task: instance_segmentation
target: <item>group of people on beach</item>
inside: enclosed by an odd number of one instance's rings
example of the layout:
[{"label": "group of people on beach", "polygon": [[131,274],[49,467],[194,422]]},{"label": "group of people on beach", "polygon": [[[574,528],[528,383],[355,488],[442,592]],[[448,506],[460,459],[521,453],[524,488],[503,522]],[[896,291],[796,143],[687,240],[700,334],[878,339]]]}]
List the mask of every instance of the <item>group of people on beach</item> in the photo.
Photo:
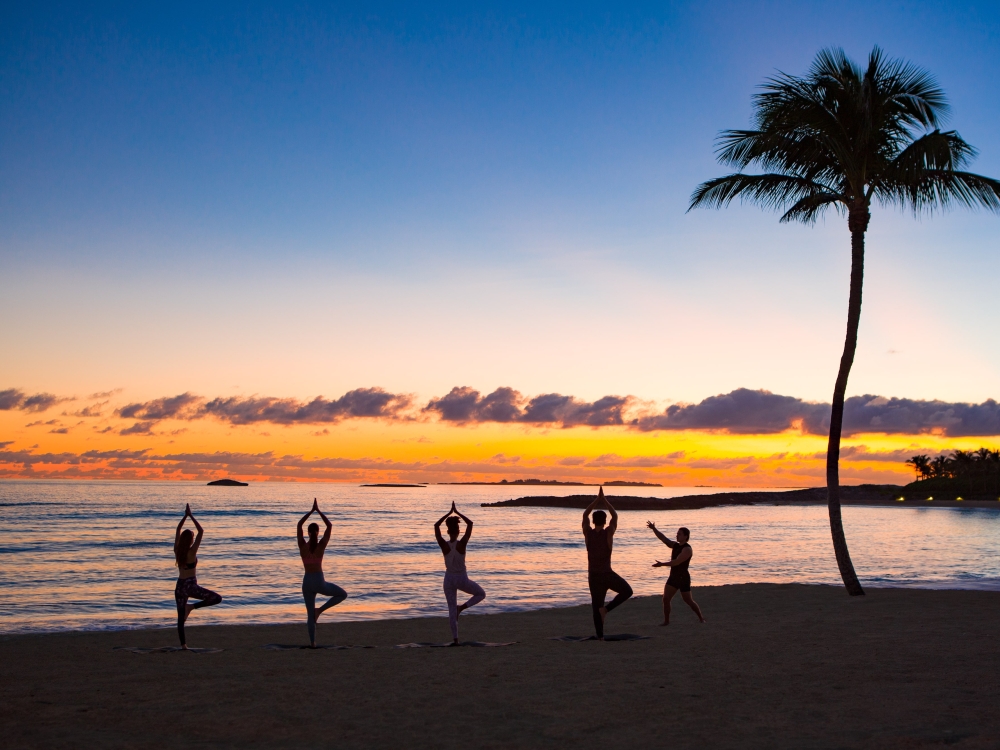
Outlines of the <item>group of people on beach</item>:
[{"label": "group of people on beach", "polygon": [[[632,587],[610,567],[614,537],[618,523],[618,515],[601,488],[597,497],[584,511],[582,523],[588,558],[588,579],[596,638],[604,640],[604,625],[607,615],[633,595]],[[298,521],[296,533],[299,551],[304,567],[302,590],[306,611],[310,646],[316,647],[316,623],[321,613],[345,600],[348,595],[342,588],[325,580],[322,568],[323,557],[331,536],[332,524],[314,499],[313,507]],[[472,534],[473,521],[458,511],[453,501],[450,510],[434,524],[435,538],[444,557],[445,569],[443,588],[449,611],[449,623],[454,645],[459,645],[458,617],[465,610],[483,601],[486,595],[482,587],[469,578],[466,565],[467,546]],[[175,533],[174,552],[178,575],[175,591],[177,626],[181,647],[187,649],[184,623],[195,609],[219,604],[222,600],[220,595],[199,585],[196,577],[197,555],[205,532],[188,505]],[[670,572],[663,591],[663,625],[669,625],[672,599],[678,591],[701,622],[705,622],[701,609],[692,597],[689,567],[693,552],[689,543],[690,531],[682,526],[673,541],[658,530],[653,522],[647,520],[647,526],[659,540],[671,549],[671,560],[655,561],[652,567],[670,567]],[[314,521],[307,526],[307,537],[303,535],[303,526],[314,512],[325,524],[323,536],[319,536],[320,525]],[[458,591],[471,595],[467,601],[458,605]],[[316,597],[321,594],[329,599],[316,607]],[[189,518],[197,533],[183,527]],[[616,596],[608,603],[606,597],[610,589]],[[447,528],[447,539],[441,533],[442,523]],[[466,529],[461,533],[463,521]]]}]

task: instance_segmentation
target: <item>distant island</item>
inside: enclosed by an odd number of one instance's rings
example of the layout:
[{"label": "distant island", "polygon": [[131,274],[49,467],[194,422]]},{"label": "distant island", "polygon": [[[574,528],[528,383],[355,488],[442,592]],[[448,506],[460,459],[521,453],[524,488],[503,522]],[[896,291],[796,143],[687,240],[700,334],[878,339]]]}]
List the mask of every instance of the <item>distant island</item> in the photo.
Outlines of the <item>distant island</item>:
[{"label": "distant island", "polygon": [[610,487],[661,487],[664,485],[657,483],[652,483],[632,481],[615,480],[603,483],[603,486]]},{"label": "distant island", "polygon": [[374,488],[424,488],[427,486],[423,484],[412,484],[390,483],[377,483],[375,484],[362,484],[361,487]]},{"label": "distant island", "polygon": [[206,486],[248,486],[248,483],[242,482],[232,479],[226,478],[208,482]]},{"label": "distant island", "polygon": [[[710,507],[765,504],[770,505],[795,505],[808,504],[825,505],[827,501],[827,487],[770,491],[726,492],[701,495],[690,495],[671,498],[659,498],[628,496],[608,496],[616,510],[690,510]],[[841,486],[841,502],[846,505],[884,505],[900,507],[925,507],[929,505],[951,507],[979,507],[1000,508],[996,499],[982,498],[971,499],[937,498],[928,499],[927,495],[913,493],[912,485],[905,487],[894,485]],[[481,503],[481,507],[542,507],[584,509],[594,500],[592,495],[530,496],[491,503]]]},{"label": "distant island", "polygon": [[511,486],[609,486],[657,487],[663,485],[641,482],[634,482],[618,480],[601,483],[589,483],[553,480],[531,479],[520,479],[509,481],[505,479],[498,482],[443,482],[438,484],[444,485]]}]

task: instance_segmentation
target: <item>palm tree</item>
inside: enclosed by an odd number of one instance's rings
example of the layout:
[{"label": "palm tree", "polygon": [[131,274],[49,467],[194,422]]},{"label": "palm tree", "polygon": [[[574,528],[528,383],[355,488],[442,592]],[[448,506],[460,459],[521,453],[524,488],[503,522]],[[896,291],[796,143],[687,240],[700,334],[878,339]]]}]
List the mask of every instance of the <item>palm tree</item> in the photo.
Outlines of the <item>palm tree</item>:
[{"label": "palm tree", "polygon": [[929,456],[922,454],[911,457],[904,463],[912,465],[915,471],[915,475],[916,480],[926,476],[930,473],[930,460]]},{"label": "palm tree", "polygon": [[[856,349],[862,298],[865,234],[869,224],[871,203],[908,208],[916,213],[956,205],[1000,210],[1000,182],[961,170],[976,153],[956,132],[938,129],[948,109],[944,94],[928,73],[904,61],[887,60],[877,46],[870,55],[864,70],[838,49],[820,51],[807,75],[801,77],[782,74],[768,80],[754,99],[755,130],[731,130],[721,133],[716,154],[721,163],[734,166],[738,172],[702,183],[692,194],[690,207],[726,207],[734,198],[785,211],[780,221],[812,223],[831,206],[846,217],[851,237],[852,261],[846,339],[833,394],[827,459],[828,508],[835,555],[844,584],[851,595],[864,595],[851,561],[842,524],[839,484],[839,460],[845,393]],[[765,174],[743,174],[742,169],[756,164]]]}]

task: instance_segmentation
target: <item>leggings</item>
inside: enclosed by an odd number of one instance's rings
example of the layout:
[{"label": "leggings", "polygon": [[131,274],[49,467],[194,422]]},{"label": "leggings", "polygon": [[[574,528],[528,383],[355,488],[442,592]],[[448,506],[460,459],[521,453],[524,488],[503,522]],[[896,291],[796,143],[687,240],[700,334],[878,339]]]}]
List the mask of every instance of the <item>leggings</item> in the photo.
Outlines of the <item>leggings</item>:
[{"label": "leggings", "polygon": [[458,615],[457,594],[459,590],[472,595],[470,599],[463,605],[467,608],[479,603],[485,598],[485,593],[481,586],[468,578],[467,574],[455,573],[446,573],[443,582],[443,588],[447,600],[449,612],[449,622],[453,639],[458,639]]},{"label": "leggings", "polygon": [[181,645],[186,645],[186,640],[184,628],[185,610],[188,599],[192,598],[200,600],[192,606],[195,609],[219,604],[223,599],[220,595],[198,585],[196,577],[177,579],[174,593],[178,616],[177,628]]},{"label": "leggings", "polygon": [[[603,638],[604,632],[600,608],[604,606],[609,613],[632,596],[633,591],[629,584],[620,576],[613,571],[609,570],[601,573],[590,573],[588,580],[592,601],[593,616],[596,633],[598,638]],[[609,603],[605,605],[605,596],[609,589],[617,593],[616,597]]]},{"label": "leggings", "polygon": [[[322,572],[305,572],[302,583],[302,592],[305,602],[310,643],[315,643],[315,632],[318,615],[327,609],[340,603],[346,599],[348,595],[343,589],[332,583],[326,582]],[[314,602],[318,593],[330,597],[327,601],[317,609]]]}]

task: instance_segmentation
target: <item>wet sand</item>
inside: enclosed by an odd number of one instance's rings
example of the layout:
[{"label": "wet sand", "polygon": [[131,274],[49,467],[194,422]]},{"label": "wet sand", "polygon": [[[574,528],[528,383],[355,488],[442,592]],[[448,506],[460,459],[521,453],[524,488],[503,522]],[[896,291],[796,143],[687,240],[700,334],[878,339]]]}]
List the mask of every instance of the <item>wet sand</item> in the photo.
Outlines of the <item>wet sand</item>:
[{"label": "wet sand", "polygon": [[305,642],[305,625],[196,627],[196,612],[188,629],[189,645],[225,648],[216,654],[164,653],[141,655],[112,650],[116,646],[163,646],[177,643],[172,629],[0,637],[0,727],[5,747],[297,747],[451,747],[474,748],[565,747],[1000,748],[1000,592],[898,590],[870,590],[865,598],[851,598],[836,587],[757,584],[694,589],[709,622],[702,626],[677,597],[671,626],[661,628],[659,598],[635,598],[609,616],[608,633],[632,632],[653,637],[644,641],[567,643],[548,640],[550,636],[591,634],[590,612],[585,607],[494,615],[463,615],[463,639],[521,642],[504,648],[392,649],[399,642],[448,640],[447,621],[441,618],[337,624],[335,615],[319,625],[320,643],[375,644],[376,650],[265,651],[263,644]]}]

